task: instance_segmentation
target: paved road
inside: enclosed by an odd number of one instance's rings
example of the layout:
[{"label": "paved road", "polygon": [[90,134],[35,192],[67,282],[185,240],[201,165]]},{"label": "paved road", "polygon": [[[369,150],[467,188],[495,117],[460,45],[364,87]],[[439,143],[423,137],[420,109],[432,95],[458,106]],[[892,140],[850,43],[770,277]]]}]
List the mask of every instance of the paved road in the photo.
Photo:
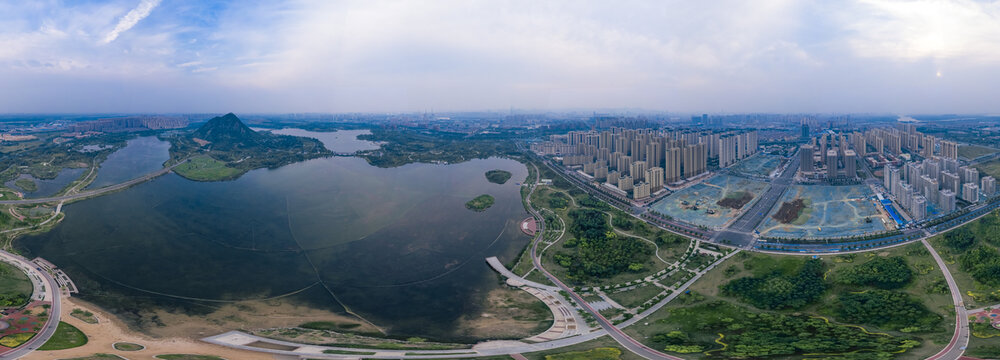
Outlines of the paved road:
[{"label": "paved road", "polygon": [[967,311],[958,286],[951,273],[942,259],[939,255],[926,239],[920,240],[931,254],[942,271],[945,277],[952,296],[956,314],[956,329],[951,340],[947,346],[938,353],[928,358],[930,360],[952,360],[959,359],[964,352],[969,340],[969,328]]},{"label": "paved road", "polygon": [[48,319],[39,333],[30,340],[18,348],[0,354],[0,360],[13,359],[17,359],[26,355],[44,344],[53,335],[60,320],[61,310],[61,299],[58,285],[55,279],[47,272],[43,271],[39,271],[37,266],[24,258],[2,250],[0,250],[0,256],[7,262],[20,264],[20,267],[28,269],[28,277],[39,276],[45,281],[45,298],[51,302]]},{"label": "paved road", "polygon": [[718,232],[713,238],[713,242],[727,241],[734,245],[749,248],[753,246],[756,238],[751,234],[754,230],[766,217],[777,203],[792,182],[793,178],[799,167],[799,157],[797,152],[792,155],[788,165],[781,175],[772,180],[767,190],[756,202],[725,230]]},{"label": "paved road", "polygon": [[156,172],[145,175],[141,177],[117,184],[98,189],[81,192],[74,194],[45,198],[13,200],[0,201],[0,204],[33,204],[46,203],[60,201],[68,201],[95,196],[123,189],[139,183],[145,182],[170,172],[174,168],[188,161],[185,159],[171,166],[162,169]]},{"label": "paved road", "polygon": [[682,358],[673,356],[659,352],[650,348],[631,338],[605,318],[596,310],[589,305],[583,298],[549,272],[542,266],[540,257],[537,252],[539,240],[544,232],[544,219],[533,206],[530,201],[530,196],[534,189],[533,184],[526,201],[530,213],[535,217],[539,225],[538,236],[533,241],[531,249],[531,256],[534,266],[551,281],[564,291],[569,294],[572,299],[594,317],[599,324],[611,337],[628,350],[638,355],[647,359],[660,359],[683,360]]}]

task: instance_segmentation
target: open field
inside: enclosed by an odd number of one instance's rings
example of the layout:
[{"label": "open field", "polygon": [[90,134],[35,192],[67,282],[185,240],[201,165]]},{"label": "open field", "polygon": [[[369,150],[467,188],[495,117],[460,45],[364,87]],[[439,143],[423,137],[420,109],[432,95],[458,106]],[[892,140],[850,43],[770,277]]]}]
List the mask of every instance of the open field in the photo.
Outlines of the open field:
[{"label": "open field", "polygon": [[958,156],[970,160],[975,159],[981,156],[992,154],[1000,151],[996,149],[988,147],[976,145],[964,145],[958,147]]},{"label": "open field", "polygon": [[730,170],[736,173],[749,175],[750,176],[767,176],[781,164],[782,157],[775,155],[766,154],[761,152],[743,160],[730,167]]},{"label": "open field", "polygon": [[19,306],[26,303],[32,292],[33,288],[32,284],[25,273],[18,268],[5,262],[0,262],[0,307],[15,306]]},{"label": "open field", "polygon": [[1000,159],[997,159],[989,161],[973,166],[976,168],[982,173],[986,175],[992,176],[996,178],[1000,178]]},{"label": "open field", "polygon": [[747,200],[740,209],[734,209],[718,204],[732,193],[740,192],[749,194],[755,197],[763,192],[768,184],[764,182],[728,175],[718,175],[702,182],[680,190],[652,204],[651,208],[655,211],[688,223],[710,227],[719,227],[739,215],[742,210],[746,208],[751,200]]},{"label": "open field", "polygon": [[886,230],[883,217],[869,199],[872,195],[870,189],[864,185],[848,186],[797,185],[789,187],[776,206],[758,229],[763,236],[790,238],[820,238],[845,237]]},{"label": "open field", "polygon": [[[723,344],[728,344],[730,351],[750,351],[749,348],[733,349],[749,336],[758,340],[758,350],[774,346],[772,355],[760,355],[753,358],[786,358],[793,354],[803,355],[807,350],[796,350],[799,342],[842,349],[825,353],[830,356],[852,351],[847,339],[839,340],[832,335],[805,337],[801,334],[789,334],[795,342],[779,337],[758,336],[769,331],[740,332],[741,327],[754,326],[759,322],[783,318],[784,327],[808,324],[809,334],[830,331],[834,334],[855,334],[855,340],[863,339],[886,349],[908,346],[903,341],[909,339],[920,343],[893,358],[924,359],[948,343],[954,329],[950,298],[945,285],[943,293],[937,284],[944,279],[931,256],[921,244],[913,244],[880,252],[820,257],[822,273],[820,280],[825,289],[815,298],[797,307],[774,310],[761,309],[732,294],[723,292],[723,285],[747,277],[766,278],[775,273],[789,275],[794,285],[794,276],[811,257],[784,255],[770,255],[744,252],[734,256],[707,273],[690,288],[691,294],[682,295],[646,319],[626,329],[632,337],[655,349],[662,350],[671,347],[674,351],[670,353],[692,359],[736,357],[737,352],[725,352]],[[840,303],[844,298],[873,291],[886,291],[874,286],[850,284],[848,274],[863,269],[875,260],[898,258],[903,259],[911,275],[904,285],[888,290],[919,302],[929,311],[930,327],[913,332],[887,324],[885,328],[868,323],[854,323],[843,321]],[[717,329],[710,324],[716,321],[729,322],[730,326]],[[772,277],[769,283],[775,283],[782,277]],[[834,344],[823,344],[834,340]]]},{"label": "open field", "polygon": [[176,173],[186,178],[197,181],[217,181],[230,179],[242,174],[241,170],[229,167],[223,162],[212,158],[206,155],[192,157],[189,161],[174,168]]},{"label": "open field", "polygon": [[[996,255],[1000,248],[1000,214],[996,211],[978,220],[943,234],[938,235],[929,240],[947,264],[962,294],[963,301],[967,309],[974,309],[995,306],[1000,303],[1000,281],[988,271],[1000,265],[1000,255]],[[1000,358],[1000,336],[977,337],[974,330],[969,342],[967,355],[983,358]]]},{"label": "open field", "polygon": [[74,326],[64,322],[59,322],[56,331],[53,335],[45,344],[38,348],[40,350],[60,350],[73,348],[85,345],[87,343],[88,339],[84,333]]}]

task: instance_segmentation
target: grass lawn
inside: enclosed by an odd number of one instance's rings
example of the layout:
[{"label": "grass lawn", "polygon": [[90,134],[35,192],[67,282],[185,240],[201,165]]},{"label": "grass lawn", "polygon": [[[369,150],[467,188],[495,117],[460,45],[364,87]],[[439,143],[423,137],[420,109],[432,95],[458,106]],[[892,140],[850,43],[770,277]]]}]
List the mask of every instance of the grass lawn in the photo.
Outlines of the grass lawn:
[{"label": "grass lawn", "polygon": [[161,355],[156,355],[155,358],[167,360],[225,360],[222,358],[217,356],[207,355],[185,354],[163,354]]},{"label": "grass lawn", "polygon": [[58,350],[74,348],[86,344],[88,340],[86,335],[81,331],[75,327],[65,322],[60,322],[54,334],[45,344],[38,348],[40,350]]},{"label": "grass lawn", "polygon": [[9,304],[0,304],[0,306],[22,306],[31,294],[33,289],[32,283],[24,272],[18,268],[10,264],[4,262],[0,262],[0,302],[4,300],[10,300]]},{"label": "grass lawn", "polygon": [[133,343],[125,342],[117,342],[113,344],[113,349],[121,351],[138,351],[146,348],[142,345]]},{"label": "grass lawn", "polygon": [[[865,253],[820,257],[825,269],[824,277],[827,289],[820,299],[800,309],[777,311],[769,311],[758,309],[737,299],[724,296],[720,293],[720,286],[734,279],[750,276],[762,276],[773,272],[793,273],[810,257],[789,255],[770,255],[742,252],[728,259],[707,273],[690,287],[692,295],[682,295],[649,317],[626,329],[630,335],[655,349],[662,349],[667,345],[651,341],[655,334],[663,334],[680,329],[681,325],[668,320],[671,309],[694,308],[719,300],[744,307],[744,313],[822,316],[834,324],[837,313],[833,306],[841,294],[864,291],[867,287],[837,283],[835,279],[845,269],[863,264],[876,257],[887,256],[900,256],[905,259],[912,273],[912,279],[906,286],[893,290],[906,293],[918,300],[929,310],[939,315],[942,319],[931,332],[905,333],[889,331],[867,324],[862,324],[864,328],[873,333],[880,332],[896,337],[916,337],[922,344],[898,356],[905,359],[923,359],[941,349],[949,341],[954,330],[954,317],[949,293],[935,286],[943,277],[932,257],[920,243],[889,249]],[[696,332],[689,334],[693,340],[709,344],[716,343],[719,334],[713,332]],[[700,352],[681,355],[687,358],[702,358],[709,357]]]},{"label": "grass lawn", "polygon": [[[529,359],[534,360],[563,359],[610,359],[633,360],[641,360],[644,359],[624,349],[613,339],[608,336],[603,336],[596,339],[578,344],[551,350],[521,354]],[[603,358],[599,357],[573,357],[576,356],[591,356],[603,353],[604,352],[590,353],[583,355],[578,353],[601,348],[607,348],[616,349],[622,353],[619,357],[607,357]],[[549,357],[547,356],[560,356],[558,357]]]},{"label": "grass lawn", "polygon": [[978,169],[982,173],[991,176],[996,177],[994,178],[1000,177],[1000,159],[996,159],[973,166]]},{"label": "grass lawn", "polygon": [[84,357],[80,357],[68,359],[63,360],[122,360],[123,358],[117,355],[111,354],[107,354],[99,353],[88,356]]},{"label": "grass lawn", "polygon": [[650,284],[626,291],[620,292],[611,292],[611,290],[606,291],[606,294],[613,300],[617,302],[621,305],[631,309],[641,306],[643,303],[664,291],[664,289],[651,284]]},{"label": "grass lawn", "polygon": [[971,160],[981,156],[991,154],[996,152],[1000,150],[995,149],[987,147],[976,145],[966,145],[958,147],[958,156]]},{"label": "grass lawn", "polygon": [[212,158],[206,155],[197,156],[174,168],[174,172],[188,179],[198,181],[218,181],[231,179],[237,176],[243,172],[242,170],[230,167],[224,162]]}]

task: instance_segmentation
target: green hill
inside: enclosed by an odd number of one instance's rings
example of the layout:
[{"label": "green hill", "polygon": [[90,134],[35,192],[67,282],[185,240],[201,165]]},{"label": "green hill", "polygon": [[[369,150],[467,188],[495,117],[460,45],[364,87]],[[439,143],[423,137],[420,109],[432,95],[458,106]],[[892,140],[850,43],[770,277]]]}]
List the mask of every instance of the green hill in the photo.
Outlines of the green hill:
[{"label": "green hill", "polygon": [[260,143],[265,136],[249,128],[233,113],[228,114],[210,119],[208,122],[191,134],[191,137],[210,142],[217,147],[227,147],[252,146]]},{"label": "green hill", "polygon": [[195,131],[171,137],[171,161],[179,161],[183,159],[196,159],[174,169],[176,173],[189,179],[199,181],[214,181],[234,179],[250,170],[261,168],[274,168],[300,161],[333,155],[318,139],[252,131],[233,113],[211,119]]}]

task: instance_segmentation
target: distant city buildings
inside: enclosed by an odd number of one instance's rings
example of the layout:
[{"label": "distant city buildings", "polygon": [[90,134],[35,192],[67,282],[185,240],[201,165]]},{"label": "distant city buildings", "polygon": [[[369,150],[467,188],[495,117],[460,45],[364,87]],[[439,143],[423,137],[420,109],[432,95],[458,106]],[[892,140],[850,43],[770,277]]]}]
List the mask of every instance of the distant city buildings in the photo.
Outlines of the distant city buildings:
[{"label": "distant city buildings", "polygon": [[[616,127],[601,131],[572,131],[564,135],[552,135],[548,141],[531,144],[531,150],[542,155],[561,156],[563,165],[570,167],[579,167],[581,171],[599,181],[604,181],[627,193],[631,191],[633,198],[640,199],[648,197],[670,185],[708,173],[709,158],[717,159],[720,167],[727,167],[758,152],[758,134],[756,130],[744,131],[730,131],[630,129]],[[697,121],[708,121],[708,116],[704,115]]]}]

